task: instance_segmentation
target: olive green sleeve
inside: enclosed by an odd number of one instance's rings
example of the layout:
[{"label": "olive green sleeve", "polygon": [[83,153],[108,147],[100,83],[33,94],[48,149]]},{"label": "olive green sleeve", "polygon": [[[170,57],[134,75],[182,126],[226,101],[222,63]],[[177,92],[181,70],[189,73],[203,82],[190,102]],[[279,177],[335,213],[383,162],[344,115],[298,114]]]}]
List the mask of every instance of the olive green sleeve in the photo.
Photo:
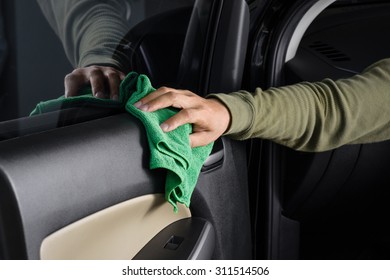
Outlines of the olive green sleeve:
[{"label": "olive green sleeve", "polygon": [[51,26],[61,40],[68,58],[74,67],[83,67],[94,64],[105,64],[114,66],[124,71],[129,68],[128,56],[117,47],[128,30],[129,4],[124,0],[101,1],[81,0],[37,0],[43,13]]},{"label": "olive green sleeve", "polygon": [[230,127],[225,134],[240,140],[256,137],[271,140],[277,143],[302,151],[322,151],[332,149],[347,144],[376,142],[390,139],[390,59],[386,59],[373,64],[360,74],[347,79],[342,79],[335,81],[328,79],[314,83],[304,82],[289,86],[264,90],[257,88],[254,93],[242,91],[229,94],[214,94],[207,96],[211,98],[217,98],[227,106],[232,117]]}]

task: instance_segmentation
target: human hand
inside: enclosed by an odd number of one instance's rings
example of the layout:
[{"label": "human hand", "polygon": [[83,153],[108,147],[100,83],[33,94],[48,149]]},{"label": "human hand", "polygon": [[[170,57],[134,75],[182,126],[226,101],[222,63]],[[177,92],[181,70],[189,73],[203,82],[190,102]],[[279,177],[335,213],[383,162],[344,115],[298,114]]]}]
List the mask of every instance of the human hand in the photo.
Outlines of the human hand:
[{"label": "human hand", "polygon": [[161,124],[161,127],[164,132],[169,132],[184,124],[189,123],[193,124],[193,132],[190,136],[190,143],[191,147],[204,146],[214,141],[226,131],[230,122],[230,114],[227,108],[217,99],[212,98],[208,99],[203,98],[188,90],[180,90],[164,87],[162,87],[151,93],[134,104],[134,106],[143,111],[148,112],[152,112],[163,108],[170,107],[181,109],[178,113]]},{"label": "human hand", "polygon": [[109,98],[115,100],[119,100],[119,87],[120,83],[125,77],[124,73],[112,67],[104,66],[89,66],[82,68],[78,68],[74,70],[70,74],[66,75],[64,80],[65,92],[65,97],[70,97],[78,95],[80,89],[84,86],[90,84],[91,86],[93,95],[98,98]]}]

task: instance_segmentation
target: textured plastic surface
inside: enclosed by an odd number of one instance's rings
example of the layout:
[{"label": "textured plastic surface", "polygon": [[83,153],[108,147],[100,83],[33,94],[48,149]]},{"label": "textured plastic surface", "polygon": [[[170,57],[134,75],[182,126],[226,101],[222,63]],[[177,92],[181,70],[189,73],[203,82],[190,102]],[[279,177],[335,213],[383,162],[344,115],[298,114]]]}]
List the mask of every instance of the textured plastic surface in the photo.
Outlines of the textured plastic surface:
[{"label": "textured plastic surface", "polygon": [[134,258],[135,260],[158,259],[174,259],[179,260],[188,259],[192,260],[201,259],[210,259],[213,253],[215,245],[215,234],[212,225],[204,219],[194,218],[187,218],[175,222],[171,224],[158,233]]},{"label": "textured plastic surface", "polygon": [[[298,50],[296,57],[287,64],[288,71],[287,78],[289,83],[295,82],[301,80],[312,81],[316,81],[327,77],[336,79],[337,78],[347,77],[360,72],[369,65],[383,58],[389,57],[390,53],[390,42],[387,38],[390,25],[389,21],[387,20],[390,13],[390,5],[386,3],[375,5],[365,5],[328,9],[316,19],[303,38]],[[315,71],[311,66],[316,64]],[[348,33],[348,39],[344,36]]]},{"label": "textured plastic surface", "polygon": [[[39,247],[42,239],[50,233],[68,224],[97,211],[131,198],[150,193],[164,192],[164,173],[149,171],[147,141],[140,124],[128,114],[124,114],[35,134],[0,142],[0,158],[1,180],[9,183],[1,186],[2,191],[9,194],[4,200],[14,196],[15,201],[10,208],[18,209],[20,217],[15,213],[14,221],[21,220],[26,244],[27,257],[34,259],[39,258]],[[9,214],[7,205],[1,204],[1,214]],[[8,239],[3,241],[8,244]]]}]

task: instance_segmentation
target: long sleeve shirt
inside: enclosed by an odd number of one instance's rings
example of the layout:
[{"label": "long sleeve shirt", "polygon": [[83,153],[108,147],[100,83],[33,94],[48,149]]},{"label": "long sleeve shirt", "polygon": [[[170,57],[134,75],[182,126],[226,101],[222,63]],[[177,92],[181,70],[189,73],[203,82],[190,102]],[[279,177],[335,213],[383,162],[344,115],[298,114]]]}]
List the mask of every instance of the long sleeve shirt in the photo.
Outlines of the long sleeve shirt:
[{"label": "long sleeve shirt", "polygon": [[91,65],[106,65],[113,66],[125,72],[131,70],[130,54],[134,45],[125,38],[130,29],[143,20],[156,14],[171,9],[191,5],[194,0],[36,0],[50,25],[62,42],[66,55],[74,67],[83,67]]},{"label": "long sleeve shirt", "polygon": [[123,53],[116,51],[119,44],[129,29],[129,25],[130,7],[126,0],[97,1],[91,0],[38,0],[41,9],[53,29],[62,42],[67,57],[74,67],[83,67],[94,64],[105,64],[114,66],[120,69],[127,69],[129,62],[127,56]]},{"label": "long sleeve shirt", "polygon": [[384,59],[370,66],[361,73],[350,78],[333,81],[329,79],[314,83],[304,82],[288,86],[264,90],[257,88],[253,93],[242,91],[226,94],[213,94],[208,97],[217,98],[227,106],[231,115],[231,124],[225,134],[235,139],[243,140],[256,137],[270,140],[297,150],[308,151],[321,151],[333,149],[346,144],[369,143],[390,139],[390,59]]}]

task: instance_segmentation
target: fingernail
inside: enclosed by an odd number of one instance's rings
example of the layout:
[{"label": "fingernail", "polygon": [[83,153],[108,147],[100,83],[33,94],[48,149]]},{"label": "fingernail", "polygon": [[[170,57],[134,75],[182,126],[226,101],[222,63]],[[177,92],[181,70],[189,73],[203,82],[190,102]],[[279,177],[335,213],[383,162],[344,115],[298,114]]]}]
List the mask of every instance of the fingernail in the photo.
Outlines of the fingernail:
[{"label": "fingernail", "polygon": [[113,95],[112,98],[112,100],[117,101],[119,100],[119,96],[117,95]]},{"label": "fingernail", "polygon": [[169,127],[170,126],[165,123],[164,123],[160,125],[161,129],[165,132],[168,131]]},{"label": "fingernail", "polygon": [[99,98],[103,98],[103,96],[104,96],[102,92],[96,92],[95,95],[95,97]]},{"label": "fingernail", "polygon": [[134,102],[134,106],[139,109],[142,105],[142,103],[143,102],[139,101],[135,103]]},{"label": "fingernail", "polygon": [[146,105],[142,105],[138,108],[143,111],[148,111],[149,107],[149,106],[145,104]]}]

